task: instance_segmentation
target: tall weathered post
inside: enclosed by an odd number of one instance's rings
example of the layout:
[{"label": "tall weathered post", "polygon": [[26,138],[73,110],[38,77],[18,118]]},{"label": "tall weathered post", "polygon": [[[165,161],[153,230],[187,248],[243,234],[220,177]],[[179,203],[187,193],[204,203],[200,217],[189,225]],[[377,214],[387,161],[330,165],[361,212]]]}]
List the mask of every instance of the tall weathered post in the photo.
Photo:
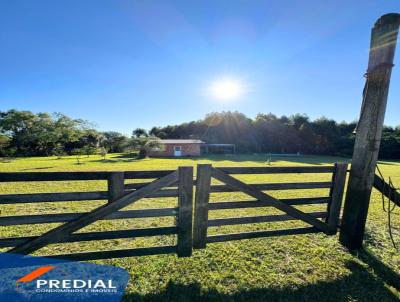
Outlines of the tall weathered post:
[{"label": "tall weathered post", "polygon": [[400,24],[400,14],[393,13],[384,15],[377,20],[372,30],[366,83],[363,94],[363,100],[360,117],[357,127],[353,156],[341,227],[340,238],[340,242],[349,249],[360,249],[362,245],[367,217],[370,198],[379,150],[388,94],[391,72],[395,51],[398,32]]}]

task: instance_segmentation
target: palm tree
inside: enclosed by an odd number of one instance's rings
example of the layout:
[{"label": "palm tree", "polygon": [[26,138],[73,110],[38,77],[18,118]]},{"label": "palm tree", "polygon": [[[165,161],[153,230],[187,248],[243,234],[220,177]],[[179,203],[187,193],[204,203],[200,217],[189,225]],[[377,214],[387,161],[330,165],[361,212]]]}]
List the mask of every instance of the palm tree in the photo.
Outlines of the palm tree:
[{"label": "palm tree", "polygon": [[140,147],[139,148],[139,153],[138,158],[147,158],[149,155],[151,150],[154,149],[161,148],[162,146],[161,140],[156,137],[152,136],[150,137],[143,138],[137,139],[135,140],[135,144]]}]

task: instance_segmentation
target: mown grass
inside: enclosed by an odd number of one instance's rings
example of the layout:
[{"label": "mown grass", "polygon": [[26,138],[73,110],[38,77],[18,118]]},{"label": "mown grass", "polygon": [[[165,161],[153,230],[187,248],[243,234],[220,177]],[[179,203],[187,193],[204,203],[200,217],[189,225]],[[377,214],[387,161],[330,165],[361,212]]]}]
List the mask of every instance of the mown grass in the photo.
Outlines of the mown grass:
[{"label": "mown grass", "polygon": [[[131,276],[126,292],[125,301],[328,301],[397,301],[400,297],[400,255],[391,244],[388,235],[386,213],[382,211],[381,196],[374,190],[372,197],[364,251],[351,254],[338,243],[338,237],[315,234],[245,240],[233,242],[209,244],[205,250],[195,250],[191,258],[179,258],[175,255],[162,255],[101,260],[96,262],[119,266],[128,270]],[[201,158],[167,159],[152,159],[136,160],[128,154],[112,154],[105,162],[98,156],[84,157],[79,166],[74,157],[54,158],[21,158],[0,162],[0,171],[72,171],[173,169],[181,165],[195,165],[199,163],[211,163],[215,166],[266,166],[266,157],[261,155],[221,156]],[[40,250],[37,254],[61,254],[78,251],[118,249],[175,244],[175,236],[124,239],[50,245]],[[0,183],[0,193],[60,192],[106,190],[106,181],[18,183]],[[84,212],[99,206],[103,201],[85,201],[10,205],[1,206],[1,216],[51,213]],[[170,218],[146,218],[125,220],[101,221],[87,227],[81,231],[139,228],[174,225],[174,220]],[[301,222],[292,221],[211,228],[209,234],[306,226]],[[298,158],[274,158],[272,166],[305,165],[320,165],[349,160],[335,157],[302,157]],[[37,235],[59,224],[0,227],[0,237]],[[279,211],[268,208],[225,210],[210,212],[210,218],[235,217],[279,213]],[[242,175],[237,177],[249,183],[304,181],[304,175],[280,175]],[[272,196],[287,198],[328,195],[324,188],[311,190],[271,191]],[[176,198],[144,199],[128,208],[156,208],[176,205]],[[400,184],[400,164],[396,162],[380,162],[380,168],[386,176],[392,176],[395,183]],[[239,193],[217,193],[211,195],[212,201],[251,200],[246,195]],[[398,211],[393,214],[395,238],[400,245],[400,225]],[[307,181],[320,181],[329,180],[330,176],[325,174],[311,174],[306,177]],[[300,206],[299,209],[310,212],[325,210],[325,205]]]}]

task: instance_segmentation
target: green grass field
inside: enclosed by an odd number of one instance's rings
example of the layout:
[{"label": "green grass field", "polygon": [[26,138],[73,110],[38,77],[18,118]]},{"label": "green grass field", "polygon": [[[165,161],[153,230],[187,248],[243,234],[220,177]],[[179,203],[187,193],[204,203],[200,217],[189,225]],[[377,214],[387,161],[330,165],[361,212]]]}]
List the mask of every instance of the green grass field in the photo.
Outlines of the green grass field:
[{"label": "green grass field", "polygon": [[[318,234],[276,237],[210,244],[203,250],[195,250],[191,258],[179,258],[175,255],[163,255],[102,260],[96,262],[123,267],[129,271],[131,277],[126,292],[125,301],[296,301],[397,301],[400,297],[400,255],[391,244],[387,230],[387,214],[383,212],[380,194],[374,190],[371,203],[364,251],[352,254],[345,250],[338,242],[338,236],[329,236]],[[215,166],[266,166],[266,157],[261,155],[221,156],[194,159],[152,159],[136,160],[130,154],[112,154],[104,161],[98,156],[84,157],[78,166],[75,157],[23,158],[0,161],[0,171],[87,171],[110,170],[149,170],[172,169],[182,165],[195,165],[199,163],[211,163]],[[174,236],[124,239],[50,245],[40,250],[38,254],[62,254],[74,251],[105,250],[175,244]],[[0,183],[0,194],[13,193],[56,192],[106,190],[106,181],[71,181],[67,182],[13,183]],[[101,205],[101,201],[78,201],[11,205],[1,206],[1,216],[32,214],[83,212]],[[97,222],[81,231],[124,229],[174,225],[173,218],[146,218]],[[306,225],[301,222],[294,221],[218,227],[209,229],[210,234],[269,229],[279,229]],[[321,165],[349,160],[335,157],[301,157],[297,158],[274,158],[271,166]],[[38,235],[58,224],[0,227],[0,237]],[[237,177],[249,183],[284,182],[305,181],[304,176],[276,174],[272,175],[243,175]],[[268,208],[212,211],[210,217],[235,217],[279,213],[279,211]],[[127,208],[158,208],[176,205],[176,198],[144,199]],[[284,198],[322,196],[328,194],[326,189],[271,192],[273,196]],[[400,184],[400,162],[380,162],[380,167],[385,176],[392,176],[395,183]],[[253,199],[241,193],[212,193],[212,201]],[[399,212],[397,208],[393,216],[395,238],[400,246],[400,229]],[[307,175],[307,181],[319,181],[330,180],[328,175],[320,174]],[[305,205],[298,208],[305,211],[325,210],[325,205]]]}]

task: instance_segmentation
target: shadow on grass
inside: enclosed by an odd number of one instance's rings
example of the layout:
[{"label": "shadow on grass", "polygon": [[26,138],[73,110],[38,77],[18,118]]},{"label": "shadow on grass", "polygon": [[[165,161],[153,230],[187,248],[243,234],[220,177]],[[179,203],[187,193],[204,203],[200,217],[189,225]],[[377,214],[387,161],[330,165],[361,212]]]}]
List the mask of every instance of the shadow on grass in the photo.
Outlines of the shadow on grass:
[{"label": "shadow on grass", "polygon": [[98,159],[93,161],[93,162],[106,163],[112,163],[123,162],[121,163],[128,162],[136,161],[141,160],[137,158],[137,153],[122,153],[124,154],[119,154],[110,158],[103,159],[103,158]]},{"label": "shadow on grass", "polygon": [[31,168],[21,169],[21,171],[37,170],[42,170],[54,168],[54,166],[49,166],[47,167],[41,167]]},{"label": "shadow on grass", "polygon": [[133,152],[131,153],[123,153],[113,157],[116,158],[121,159],[119,158],[125,159],[123,158],[132,159],[132,158],[136,159],[138,155],[138,153]]},{"label": "shadow on grass", "polygon": [[[157,293],[143,295],[132,293],[125,296],[123,301],[170,302],[174,301],[185,302],[237,301],[250,302],[258,302],[265,301],[278,302],[282,301],[289,302],[311,301],[332,302],[352,301],[367,302],[380,301],[378,302],[391,301],[399,301],[395,294],[385,286],[387,279],[381,279],[380,275],[377,277],[372,274],[362,265],[354,261],[349,261],[346,265],[350,272],[350,274],[342,278],[334,280],[330,282],[325,281],[298,287],[294,286],[282,287],[260,288],[245,288],[232,294],[228,294],[211,289],[212,290],[201,289],[200,283],[182,284],[177,284],[170,280],[166,288]],[[374,265],[382,266],[382,263],[375,263],[369,256],[365,256],[368,262],[372,261]],[[385,272],[383,276],[388,277]]]},{"label": "shadow on grass", "polygon": [[400,291],[400,276],[392,269],[380,261],[378,258],[368,251],[364,249],[364,250],[359,251],[356,255],[361,261],[368,265],[381,280],[390,286]]},{"label": "shadow on grass", "polygon": [[130,158],[118,159],[111,158],[109,159],[101,159],[92,161],[92,162],[105,163],[124,163],[140,161],[141,159],[134,158]]},{"label": "shadow on grass", "polygon": [[16,161],[16,158],[8,157],[0,157],[0,163],[12,163],[15,159]]}]

